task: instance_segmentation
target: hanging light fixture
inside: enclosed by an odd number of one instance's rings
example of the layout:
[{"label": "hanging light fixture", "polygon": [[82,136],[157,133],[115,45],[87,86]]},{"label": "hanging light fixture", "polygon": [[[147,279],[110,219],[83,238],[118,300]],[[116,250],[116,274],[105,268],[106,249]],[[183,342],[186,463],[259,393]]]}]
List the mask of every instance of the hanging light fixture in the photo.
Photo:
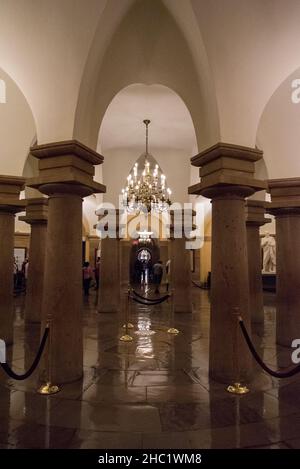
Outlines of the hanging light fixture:
[{"label": "hanging light fixture", "polygon": [[138,238],[139,243],[143,243],[148,244],[146,243],[151,243],[151,235],[153,235],[153,232],[145,230],[137,232],[139,236],[139,240]]},{"label": "hanging light fixture", "polygon": [[157,164],[152,169],[150,163],[151,156],[148,151],[148,127],[150,123],[150,120],[146,119],[142,122],[146,125],[146,144],[144,165],[143,170],[139,173],[138,163],[135,163],[134,168],[127,178],[127,186],[122,191],[122,196],[123,204],[127,211],[130,212],[139,211],[146,208],[149,213],[152,210],[159,212],[167,211],[171,203],[170,197],[171,195],[171,190],[166,187],[166,177],[160,170]]}]

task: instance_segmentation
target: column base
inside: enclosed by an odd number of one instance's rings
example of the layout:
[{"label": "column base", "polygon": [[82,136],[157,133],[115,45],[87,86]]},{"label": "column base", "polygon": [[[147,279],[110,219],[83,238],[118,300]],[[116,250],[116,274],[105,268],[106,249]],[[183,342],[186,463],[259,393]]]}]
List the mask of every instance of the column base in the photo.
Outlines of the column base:
[{"label": "column base", "polygon": [[251,323],[254,324],[264,324],[264,312],[260,312],[262,313],[257,315],[252,315],[251,318]]},{"label": "column base", "polygon": [[116,313],[120,312],[121,308],[116,306],[115,307],[110,304],[108,305],[104,305],[97,308],[97,312],[100,313]]},{"label": "column base", "polygon": [[185,304],[176,304],[173,309],[174,313],[179,314],[190,314],[194,311],[192,311],[192,306],[193,305],[184,303]]},{"label": "column base", "polygon": [[254,377],[254,374],[252,366],[251,367],[248,371],[243,370],[240,374],[238,381],[236,377],[234,377],[234,373],[228,373],[225,369],[224,372],[223,372],[219,370],[215,370],[211,369],[209,372],[209,378],[214,381],[225,384],[226,385],[230,385],[236,382],[238,382],[242,384],[242,385],[251,383]]},{"label": "column base", "polygon": [[29,319],[31,318],[26,317],[26,310],[25,313],[25,323],[28,324],[41,324],[41,320]]},{"label": "column base", "polygon": [[290,330],[285,330],[284,331],[285,327],[279,323],[276,328],[276,344],[285,347],[291,348],[292,341],[297,338],[300,338],[300,326],[294,323]]},{"label": "column base", "polygon": [[53,369],[51,373],[51,377],[49,380],[49,375],[43,362],[42,368],[40,368],[38,380],[38,386],[42,386],[49,382],[53,385],[60,385],[73,383],[83,379],[83,371],[81,370],[76,373],[70,373],[67,371],[60,370],[53,366]]}]

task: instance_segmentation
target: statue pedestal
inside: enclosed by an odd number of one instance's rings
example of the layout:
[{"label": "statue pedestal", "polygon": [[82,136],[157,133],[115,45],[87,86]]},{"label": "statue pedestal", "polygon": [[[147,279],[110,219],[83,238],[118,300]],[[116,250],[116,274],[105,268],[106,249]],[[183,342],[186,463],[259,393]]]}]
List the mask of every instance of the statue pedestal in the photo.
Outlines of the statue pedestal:
[{"label": "statue pedestal", "polygon": [[262,275],[262,280],[263,290],[265,291],[276,292],[276,274],[275,272],[271,273],[273,272],[267,273],[269,272],[263,272]]}]

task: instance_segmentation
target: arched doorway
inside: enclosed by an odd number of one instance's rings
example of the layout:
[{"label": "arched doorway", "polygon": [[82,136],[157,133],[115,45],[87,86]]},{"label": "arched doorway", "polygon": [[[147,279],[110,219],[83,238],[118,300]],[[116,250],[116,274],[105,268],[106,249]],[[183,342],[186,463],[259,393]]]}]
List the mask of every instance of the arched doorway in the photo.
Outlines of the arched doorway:
[{"label": "arched doorway", "polygon": [[131,247],[130,258],[130,283],[134,285],[143,285],[148,284],[152,282],[152,268],[155,263],[159,260],[160,256],[160,251],[159,246],[156,240],[151,239],[146,242],[139,240],[134,240]]}]

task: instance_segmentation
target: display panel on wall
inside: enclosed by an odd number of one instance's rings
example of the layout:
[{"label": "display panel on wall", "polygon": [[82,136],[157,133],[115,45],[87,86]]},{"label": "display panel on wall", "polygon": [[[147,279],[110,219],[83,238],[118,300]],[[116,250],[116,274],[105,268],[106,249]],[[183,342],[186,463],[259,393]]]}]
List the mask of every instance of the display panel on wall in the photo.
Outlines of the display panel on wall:
[{"label": "display panel on wall", "polygon": [[18,271],[22,269],[22,265],[24,261],[26,258],[26,248],[21,248],[15,247],[14,250],[14,259],[18,267]]}]

